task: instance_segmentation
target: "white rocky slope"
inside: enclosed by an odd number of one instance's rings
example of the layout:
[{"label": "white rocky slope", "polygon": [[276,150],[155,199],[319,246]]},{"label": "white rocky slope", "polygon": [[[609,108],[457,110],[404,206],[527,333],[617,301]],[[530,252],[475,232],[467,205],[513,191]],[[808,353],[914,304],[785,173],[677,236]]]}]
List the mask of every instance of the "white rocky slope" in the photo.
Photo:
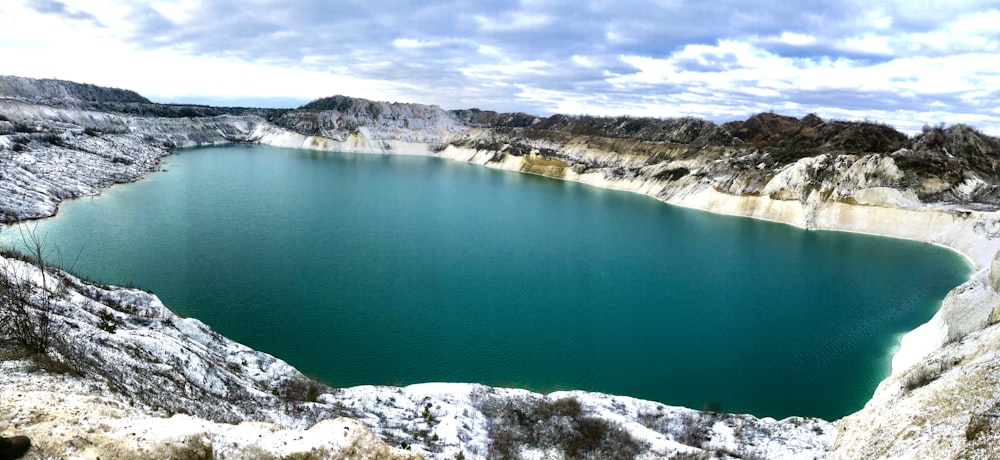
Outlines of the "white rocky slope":
[{"label": "white rocky slope", "polygon": [[100,189],[114,184],[137,180],[156,167],[160,158],[168,154],[170,148],[220,144],[246,141],[250,132],[263,119],[253,116],[240,117],[224,116],[208,118],[140,118],[86,110],[59,108],[0,98],[0,184],[0,222],[43,217],[54,214],[62,199],[99,193]]},{"label": "white rocky slope", "polygon": [[949,293],[937,315],[931,321],[904,337],[904,349],[914,350],[910,355],[898,354],[893,359],[893,374],[880,384],[873,397],[862,410],[841,420],[837,442],[830,458],[843,459],[868,458],[923,458],[1000,459],[1000,324],[1000,257],[993,260],[991,268],[980,270],[970,280]]},{"label": "white rocky slope", "polygon": [[[825,228],[883,234],[944,244],[965,254],[981,269],[973,279],[954,290],[932,321],[906,337],[889,377],[863,411],[842,420],[833,455],[839,458],[893,456],[990,456],[989,446],[1000,438],[989,408],[995,406],[997,382],[988,377],[971,382],[969,377],[992,369],[998,358],[990,352],[996,331],[996,283],[987,283],[1000,232],[997,213],[981,206],[921,203],[916,197],[935,187],[951,187],[952,193],[972,196],[987,184],[973,176],[952,186],[931,180],[903,187],[895,155],[824,155],[777,166],[767,153],[735,154],[730,151],[705,149],[693,157],[669,146],[654,162],[629,141],[600,142],[584,137],[527,140],[487,129],[468,127],[432,107],[410,120],[397,105],[382,104],[377,111],[348,110],[350,123],[335,124],[344,115],[325,110],[309,116],[318,121],[308,135],[250,116],[191,119],[130,117],[1,100],[0,141],[1,172],[18,186],[0,185],[0,218],[19,219],[50,214],[59,199],[90,193],[112,182],[139,179],[171,145],[201,145],[235,141],[324,150],[430,155],[649,194],[669,202],[713,211],[780,221],[808,228]],[[112,347],[90,313],[91,330],[74,314],[65,324],[78,324],[78,342],[106,350],[107,355],[87,362],[67,351],[62,358],[90,370],[97,382],[118,378],[95,372],[102,362],[127,362],[120,372],[143,376],[122,385],[124,400],[148,414],[167,415],[184,406],[214,421],[261,420],[299,429],[325,418],[346,414],[364,422],[390,443],[440,458],[519,452],[527,457],[550,457],[569,453],[598,455],[610,448],[647,457],[693,455],[780,458],[822,456],[832,443],[831,425],[817,420],[757,420],[746,416],[703,413],[620,397],[583,393],[543,395],[463,384],[420,385],[406,388],[365,387],[327,391],[294,385],[281,388],[282,379],[295,382],[298,374],[275,359],[250,351],[246,366],[233,345],[193,320],[177,321],[162,309],[165,320],[116,315],[123,340]],[[940,370],[930,378],[907,377],[923,366]],[[78,148],[92,137],[107,143],[91,150]],[[59,304],[63,313],[84,308],[78,301]],[[152,398],[160,381],[175,389]],[[587,432],[603,432],[602,441],[588,443]],[[517,422],[536,419],[549,421],[539,428]],[[968,403],[964,384],[977,391],[973,403]],[[60,185],[71,178],[85,185],[67,189]],[[94,288],[71,282],[77,295]],[[176,324],[198,324],[195,333]],[[152,340],[145,334],[166,334]],[[162,341],[175,347],[155,347]],[[287,127],[297,120],[279,121]]]},{"label": "white rocky slope", "polygon": [[5,433],[17,433],[29,436],[34,445],[25,458],[82,458],[91,459],[186,458],[269,459],[286,458],[349,459],[353,458],[418,459],[420,454],[388,446],[359,421],[346,418],[325,419],[306,430],[284,428],[278,424],[259,422],[226,424],[179,414],[172,416],[158,416],[133,406],[129,400],[112,390],[103,382],[71,375],[46,371],[27,361],[0,361],[0,416],[4,421],[2,427]]}]

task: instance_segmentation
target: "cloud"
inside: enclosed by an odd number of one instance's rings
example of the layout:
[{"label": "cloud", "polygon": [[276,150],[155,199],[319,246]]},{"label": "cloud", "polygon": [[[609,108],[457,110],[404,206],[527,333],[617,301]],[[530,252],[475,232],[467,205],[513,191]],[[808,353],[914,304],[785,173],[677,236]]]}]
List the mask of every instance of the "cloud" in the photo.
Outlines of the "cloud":
[{"label": "cloud", "polygon": [[396,48],[403,49],[413,49],[431,47],[436,47],[440,45],[440,42],[436,42],[432,41],[428,42],[423,42],[418,40],[406,38],[396,38],[392,43]]},{"label": "cloud", "polygon": [[855,37],[847,37],[837,41],[836,46],[849,54],[858,55],[863,55],[867,54],[885,56],[891,56],[895,54],[893,47],[890,44],[890,36],[867,33],[863,35]]},{"label": "cloud", "polygon": [[816,37],[808,34],[783,31],[780,36],[774,39],[776,42],[794,46],[803,46],[814,45],[817,41]]},{"label": "cloud", "polygon": [[504,32],[511,31],[521,31],[533,29],[538,29],[549,25],[554,19],[544,14],[534,14],[522,11],[516,12],[508,12],[499,17],[493,18],[480,15],[474,18],[479,29],[488,32],[493,32],[500,31]]},{"label": "cloud", "polygon": [[50,14],[60,16],[64,18],[76,21],[90,21],[97,25],[101,24],[94,15],[78,9],[68,7],[65,3],[57,0],[30,0],[26,3],[28,7],[42,14]]},{"label": "cloud", "polygon": [[[305,0],[276,7],[270,0],[165,0],[137,3],[120,0],[22,0],[20,6],[0,5],[0,46],[7,55],[33,47],[55,57],[64,54],[57,41],[32,35],[25,24],[44,23],[47,31],[73,24],[63,42],[90,43],[134,59],[174,64],[193,63],[227,73],[210,79],[237,83],[208,85],[230,96],[239,90],[255,97],[318,97],[337,93],[440,104],[447,108],[474,107],[531,112],[544,115],[555,112],[665,116],[690,115],[724,121],[767,109],[799,115],[814,111],[823,116],[872,118],[887,117],[908,127],[941,121],[977,120],[978,127],[1000,133],[1000,82],[992,65],[1000,59],[1000,11],[992,0],[915,4],[902,0],[831,2],[823,0],[780,1],[606,0],[503,0],[495,2],[374,0],[334,2]],[[182,94],[181,83],[190,81],[190,92],[205,93],[177,67],[153,66],[144,72],[168,72],[178,81],[153,76],[125,85],[137,89],[155,79],[170,87],[170,94]],[[83,71],[29,63],[20,68],[38,67],[68,78]],[[128,84],[106,65],[107,81]],[[145,74],[127,68],[117,74]],[[274,84],[278,74],[290,80]]]}]

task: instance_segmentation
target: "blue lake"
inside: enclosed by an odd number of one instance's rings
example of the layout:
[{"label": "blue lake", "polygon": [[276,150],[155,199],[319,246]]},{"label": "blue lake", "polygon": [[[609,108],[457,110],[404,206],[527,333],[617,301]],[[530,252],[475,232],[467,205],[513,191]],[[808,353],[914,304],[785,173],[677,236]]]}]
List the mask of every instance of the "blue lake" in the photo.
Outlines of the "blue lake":
[{"label": "blue lake", "polygon": [[[777,417],[804,415],[834,419],[860,409],[886,374],[899,335],[930,319],[946,292],[969,277],[970,265],[956,253],[927,244],[864,235],[800,230],[789,226],[677,208],[644,196],[431,158],[325,153],[254,146],[181,150],[163,161],[163,170],[135,184],[116,186],[99,196],[65,202],[57,217],[37,222],[39,232],[69,260],[82,251],[74,271],[97,282],[152,289],[174,312],[200,319],[228,337],[284,359],[307,374],[333,386],[458,381],[522,387],[543,392],[565,389],[593,390],[697,408],[719,405],[726,411]],[[11,245],[18,231],[7,229],[2,238]]]}]

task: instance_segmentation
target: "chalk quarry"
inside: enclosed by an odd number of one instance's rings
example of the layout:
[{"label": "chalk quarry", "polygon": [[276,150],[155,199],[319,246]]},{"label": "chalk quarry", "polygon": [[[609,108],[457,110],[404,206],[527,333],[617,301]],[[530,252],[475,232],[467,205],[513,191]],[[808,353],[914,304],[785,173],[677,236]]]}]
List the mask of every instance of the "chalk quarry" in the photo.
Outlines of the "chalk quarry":
[{"label": "chalk quarry", "polygon": [[138,290],[91,285],[55,268],[42,269],[8,254],[2,258],[5,314],[54,331],[43,356],[27,353],[7,330],[0,348],[0,433],[24,433],[37,440],[29,458],[134,458],[139,457],[266,458],[995,458],[1000,437],[1000,328],[1000,272],[995,257],[1000,246],[999,141],[965,126],[929,128],[912,138],[881,124],[762,115],[723,125],[695,119],[672,120],[555,116],[547,118],[473,110],[448,111],[432,106],[375,102],[345,97],[324,98],[295,110],[219,108],[154,104],[132,92],[59,81],[0,76],[0,222],[14,222],[53,215],[63,199],[100,193],[101,188],[142,179],[172,148],[237,143],[377,154],[426,155],[647,194],[669,203],[716,212],[778,221],[810,229],[833,229],[908,238],[948,246],[967,256],[978,271],[950,293],[933,319],[904,338],[889,375],[863,410],[837,421],[795,417],[781,420],[694,410],[620,396],[573,391],[548,394],[462,383],[431,383],[401,387],[330,388],[310,380],[283,361],[225,339],[195,319],[177,317],[153,295]]}]

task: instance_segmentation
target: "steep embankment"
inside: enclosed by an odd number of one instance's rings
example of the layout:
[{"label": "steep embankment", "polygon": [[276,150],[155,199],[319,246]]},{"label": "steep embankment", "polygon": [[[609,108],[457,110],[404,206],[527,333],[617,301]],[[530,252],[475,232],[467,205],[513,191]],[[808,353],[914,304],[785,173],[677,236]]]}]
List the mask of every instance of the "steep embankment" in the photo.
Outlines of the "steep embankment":
[{"label": "steep embankment", "polygon": [[[323,99],[295,111],[226,110],[211,117],[183,117],[179,109],[128,100],[128,93],[83,105],[78,95],[50,106],[29,99],[22,90],[14,99],[0,99],[0,219],[13,220],[51,215],[60,199],[94,193],[101,187],[142,177],[170,147],[245,142],[336,151],[428,155],[644,193],[672,203],[723,213],[775,220],[799,226],[876,233],[944,244],[965,253],[980,269],[971,280],[954,290],[933,320],[908,336],[888,378],[864,410],[841,421],[834,455],[987,456],[998,437],[997,421],[989,415],[999,400],[994,368],[998,294],[989,267],[998,246],[996,163],[1000,142],[966,127],[930,128],[912,140],[881,124],[826,122],[813,115],[800,119],[767,114],[721,126],[706,121],[554,116],[542,119],[527,115],[472,111],[447,112],[431,106],[381,103],[342,97]],[[236,346],[193,320],[179,320],[160,308],[155,319],[142,315],[148,308],[120,308],[104,300],[109,291],[67,279],[65,292],[57,295],[39,285],[36,275],[29,284],[32,312],[52,312],[59,331],[71,332],[52,354],[84,372],[83,382],[121,381],[120,398],[144,414],[165,415],[187,409],[216,423],[252,419],[299,429],[333,416],[346,415],[363,421],[384,439],[436,458],[520,453],[596,455],[634,452],[641,456],[718,455],[812,458],[831,448],[832,426],[818,420],[758,420],[747,416],[704,413],[621,397],[574,392],[547,396],[471,385],[428,385],[403,388],[366,387],[336,390],[298,383],[297,372],[271,357]],[[206,432],[203,442],[216,447],[231,441],[219,426]],[[5,398],[0,415],[22,409]]]}]

